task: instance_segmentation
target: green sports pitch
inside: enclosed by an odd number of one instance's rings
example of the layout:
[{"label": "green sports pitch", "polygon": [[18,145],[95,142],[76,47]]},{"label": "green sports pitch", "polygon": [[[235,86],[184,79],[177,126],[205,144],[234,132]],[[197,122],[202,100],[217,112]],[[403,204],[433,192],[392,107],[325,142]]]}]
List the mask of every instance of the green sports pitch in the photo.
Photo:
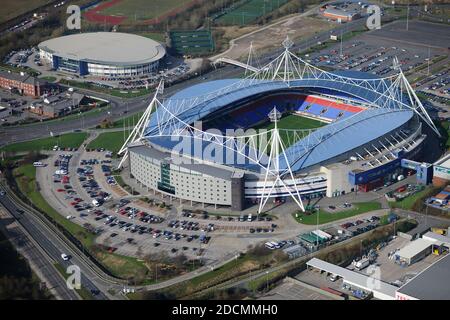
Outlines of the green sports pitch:
[{"label": "green sports pitch", "polygon": [[101,11],[102,14],[116,16],[125,16],[132,20],[141,20],[152,19],[163,15],[175,9],[185,6],[192,2],[192,0],[122,0],[116,4]]},{"label": "green sports pitch", "polygon": [[215,17],[214,21],[220,25],[239,25],[243,26],[254,22],[258,18],[267,14],[277,9],[282,6],[288,2],[288,0],[243,0],[233,4]]},{"label": "green sports pitch", "polygon": [[[321,121],[313,119],[307,118],[303,116],[295,114],[289,114],[284,116],[279,120],[278,124],[278,128],[281,129],[299,130],[306,129],[315,129],[323,126],[327,124]],[[280,130],[280,136],[282,140],[285,147],[287,147],[298,141],[301,137],[300,135],[294,136],[285,131]],[[274,128],[274,122],[265,122],[252,128],[258,131],[259,130],[270,130]]]}]

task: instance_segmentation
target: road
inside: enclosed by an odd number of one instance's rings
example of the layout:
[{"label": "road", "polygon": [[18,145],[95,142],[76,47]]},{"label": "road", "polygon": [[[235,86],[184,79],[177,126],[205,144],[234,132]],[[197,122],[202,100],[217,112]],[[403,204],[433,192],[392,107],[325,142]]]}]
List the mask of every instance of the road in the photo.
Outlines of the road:
[{"label": "road", "polygon": [[[320,250],[288,261],[267,269],[253,273],[247,274],[246,276],[233,279],[204,290],[200,293],[205,293],[211,290],[216,290],[237,287],[247,284],[248,282],[265,276],[267,277],[270,273],[278,271],[288,267],[296,265],[302,262],[306,262],[317,255],[323,255],[325,251],[338,250],[339,247],[347,245],[349,243],[357,243],[366,236],[366,232],[356,236]],[[414,219],[419,223],[416,229],[420,229],[422,224],[424,224],[428,227],[437,226],[448,225],[450,224],[450,220],[442,217],[428,216],[412,211],[402,210],[397,209],[394,211],[403,218],[410,218]],[[196,294],[198,297],[199,293]]]},{"label": "road", "polygon": [[[87,90],[77,89],[78,92],[96,96],[100,98],[109,100],[111,104],[111,108],[88,116],[81,115],[79,118],[67,120],[62,119],[52,121],[21,126],[7,127],[1,127],[0,132],[0,146],[16,142],[25,141],[38,138],[49,137],[51,132],[56,135],[73,131],[79,129],[87,129],[95,127],[104,119],[108,118],[114,121],[143,110],[147,107],[153,95],[143,97],[127,99],[120,98]],[[196,84],[208,81],[223,79],[236,78],[242,75],[243,69],[233,66],[225,66],[174,85],[169,87],[165,88],[163,97],[168,97],[179,91]],[[329,39],[330,35],[330,31],[326,31],[316,35],[314,38],[303,40],[295,44],[292,50],[292,52],[304,50],[319,42],[323,42]],[[361,28],[365,22],[364,18],[347,24],[339,25],[334,29],[333,33],[347,32]],[[283,52],[283,48],[279,48],[268,53],[259,59],[262,65],[267,64]]]},{"label": "road", "polygon": [[65,281],[62,276],[58,272],[54,265],[55,261],[45,253],[21,225],[6,209],[2,209],[0,213],[2,215],[1,224],[2,231],[16,248],[28,261],[33,271],[38,275],[40,279],[46,283],[46,286],[55,297],[56,299],[67,300],[78,300],[79,296],[72,290],[68,289]]},{"label": "road", "polygon": [[[101,292],[94,297],[99,300],[110,299],[123,299],[126,297],[119,295],[113,295],[109,293],[112,289],[118,294],[125,287],[133,288],[137,290],[152,291],[161,289],[196,277],[207,272],[211,271],[211,266],[206,265],[192,272],[186,273],[178,277],[150,285],[142,286],[128,286],[126,281],[114,278],[105,273],[97,267],[87,258],[83,252],[72,244],[55,228],[51,227],[44,222],[45,218],[38,218],[34,212],[24,205],[20,204],[16,197],[12,196],[9,190],[6,195],[0,197],[0,202],[20,223],[43,250],[55,261],[59,263],[66,268],[71,265],[75,265],[80,266],[82,286],[89,291],[95,290]],[[213,265],[217,268],[231,261],[234,256]],[[72,257],[70,262],[63,261],[61,257],[61,253],[66,253]],[[0,183],[1,189],[8,190],[4,185]],[[24,210],[22,214],[17,213],[17,209]]]},{"label": "road", "polygon": [[[124,286],[124,281],[114,280],[93,265],[84,254],[66,239],[54,228],[43,222],[43,218],[38,218],[39,213],[33,212],[9,194],[0,198],[0,202],[20,223],[36,242],[51,258],[66,268],[70,265],[74,264],[80,267],[82,286],[90,291],[99,291],[95,298],[100,300],[107,299],[122,298],[107,293],[112,289],[119,292]],[[94,93],[96,96],[110,100],[112,108],[87,117],[82,116],[78,119],[53,121],[46,123],[36,124],[20,127],[3,128],[0,132],[0,146],[13,142],[22,141],[44,137],[48,137],[50,133],[59,134],[72,131],[76,129],[85,129],[94,127],[100,123],[105,117],[109,117],[113,121],[144,110],[152,97],[143,97],[124,100],[119,98],[97,93]],[[243,70],[232,66],[226,66],[217,70],[213,70],[208,73],[172,86],[165,89],[164,96],[169,96],[178,91],[198,83],[212,80],[239,77]],[[209,265],[198,270],[154,285],[135,287],[136,289],[151,290],[156,290],[193,278],[210,271]],[[294,46],[294,50],[303,50],[309,48],[312,44],[329,39],[330,31],[318,34],[315,38],[302,41]],[[355,30],[362,26],[365,20],[358,20],[345,25],[338,26],[334,32],[339,32],[342,28],[346,31]],[[282,53],[283,49],[278,49],[259,59],[263,65],[268,63]],[[62,260],[61,253],[69,254],[73,258],[68,262]],[[24,210],[23,214],[16,213],[18,208]],[[85,89],[78,92],[93,94]],[[229,261],[224,261],[214,266],[217,267]]]},{"label": "road", "polygon": [[[12,200],[8,192],[5,196],[0,196],[0,202],[5,209],[14,217],[27,232],[46,253],[51,259],[66,268],[72,265],[76,265],[80,267],[81,271],[81,286],[90,291],[99,291],[99,288],[89,279],[94,279],[98,277],[89,268],[84,267],[85,264],[72,249],[68,246],[53,232],[44,226],[44,224],[33,214],[26,208],[19,205]],[[107,296],[101,292],[97,295],[93,295],[96,299],[103,300],[107,299]],[[61,253],[66,253],[72,257],[70,261],[64,261],[61,257]],[[57,272],[56,269],[52,270],[48,269],[48,273]],[[23,213],[18,213],[18,209],[23,210]]]}]

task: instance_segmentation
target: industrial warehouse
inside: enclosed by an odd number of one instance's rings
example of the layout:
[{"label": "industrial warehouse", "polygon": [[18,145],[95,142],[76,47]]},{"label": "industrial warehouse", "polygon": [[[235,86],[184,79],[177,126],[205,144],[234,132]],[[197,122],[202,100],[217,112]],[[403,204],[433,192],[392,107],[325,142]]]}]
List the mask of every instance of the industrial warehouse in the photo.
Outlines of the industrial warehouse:
[{"label": "industrial warehouse", "polygon": [[159,43],[151,39],[136,35],[116,32],[98,32],[96,33],[83,33],[70,35],[52,39],[40,43],[38,47],[40,56],[42,60],[51,65],[54,70],[62,71],[82,76],[89,75],[105,77],[134,76],[147,75],[158,70],[160,60],[164,58],[166,54],[165,48]]},{"label": "industrial warehouse", "polygon": [[[307,271],[296,280],[301,284],[308,280],[309,285],[322,285],[318,290],[324,290],[325,293],[330,292],[340,297],[346,294],[364,299],[391,300],[447,300],[450,284],[448,280],[450,275],[450,257],[448,253],[450,248],[450,237],[428,231],[420,238],[410,241],[406,239],[400,234],[400,238],[392,238],[390,244],[379,247],[377,251],[371,250],[367,256],[363,256],[360,260],[354,260],[352,264],[346,267],[339,266],[316,258],[311,259],[306,263]],[[404,246],[393,251],[390,249],[399,245]],[[324,287],[322,282],[326,279],[329,287]]]}]

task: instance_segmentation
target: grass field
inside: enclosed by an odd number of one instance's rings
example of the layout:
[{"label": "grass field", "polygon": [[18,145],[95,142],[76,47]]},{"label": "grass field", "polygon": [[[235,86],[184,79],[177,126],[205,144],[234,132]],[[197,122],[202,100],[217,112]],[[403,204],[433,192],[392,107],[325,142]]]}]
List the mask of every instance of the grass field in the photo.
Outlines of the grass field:
[{"label": "grass field", "polygon": [[118,3],[101,11],[101,13],[105,15],[122,16],[126,16],[130,21],[137,20],[143,20],[155,18],[160,16],[176,8],[187,4],[193,0],[127,0],[123,0]]},{"label": "grass field", "polygon": [[304,213],[299,212],[293,215],[297,222],[308,225],[315,225],[317,222],[317,214],[319,214],[319,219],[318,223],[321,224],[327,223],[361,214],[367,212],[375,210],[381,209],[381,204],[377,202],[363,202],[353,204],[351,209],[347,210],[343,210],[338,212],[332,213],[325,211],[321,209],[317,212],[308,215]]},{"label": "grass field", "polygon": [[124,135],[123,131],[119,131],[115,132],[108,132],[102,133],[95,139],[88,144],[87,147],[89,149],[106,148],[105,149],[110,151],[114,153],[117,153],[120,149],[125,141]]},{"label": "grass field", "polygon": [[244,25],[248,24],[252,22],[258,18],[267,14],[273,11],[288,2],[288,0],[244,0],[237,4],[233,4],[233,6],[227,9],[227,13],[223,14],[214,21],[222,25]]},{"label": "grass field", "polygon": [[[306,118],[295,114],[291,114],[281,118],[278,124],[278,129],[312,129],[321,127],[327,124],[317,120]],[[286,148],[297,141],[299,137],[294,137],[293,135],[286,132],[280,131],[280,135]],[[274,123],[270,122],[266,122],[253,128],[257,130],[265,129],[269,130],[274,128]]]},{"label": "grass field", "polygon": [[[450,147],[450,122],[448,121],[441,121],[440,124],[441,128],[442,126],[442,131],[443,137],[445,137],[447,138],[445,142],[446,148],[449,149]],[[439,126],[437,122],[436,124],[438,127],[439,130]]]},{"label": "grass field", "polygon": [[6,152],[23,152],[45,150],[50,150],[56,145],[63,148],[79,148],[83,142],[87,137],[87,133],[80,132],[78,133],[71,133],[65,134],[58,136],[45,138],[23,142],[16,143],[4,146],[0,150]]},{"label": "grass field", "polygon": [[165,35],[164,33],[152,32],[146,32],[142,33],[139,33],[138,35],[163,43],[165,42]]},{"label": "grass field", "polygon": [[129,127],[134,125],[138,122],[140,118],[143,114],[143,112],[139,112],[137,113],[118,120],[113,123],[113,128],[118,128]]},{"label": "grass field", "polygon": [[27,12],[46,4],[50,3],[53,0],[18,0],[14,1],[2,1],[2,6],[0,12],[0,23],[7,21]]},{"label": "grass field", "polygon": [[56,81],[57,79],[56,77],[50,76],[43,76],[45,77],[41,77],[38,79],[42,79],[48,82],[51,82],[52,83]]},{"label": "grass field", "polygon": [[399,201],[393,202],[388,202],[390,207],[393,208],[399,208],[407,210],[411,210],[413,207],[416,201],[420,199],[425,196],[431,196],[431,194],[434,190],[430,187],[425,188],[425,189],[405,198]]}]

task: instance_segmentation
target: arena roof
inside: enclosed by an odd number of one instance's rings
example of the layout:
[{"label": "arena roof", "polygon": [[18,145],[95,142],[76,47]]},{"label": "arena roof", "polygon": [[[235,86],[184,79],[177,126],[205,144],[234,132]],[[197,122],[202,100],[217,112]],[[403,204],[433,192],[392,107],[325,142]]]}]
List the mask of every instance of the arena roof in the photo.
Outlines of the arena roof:
[{"label": "arena roof", "polygon": [[[191,124],[228,105],[258,94],[274,92],[281,90],[320,89],[329,89],[348,94],[374,106],[345,119],[340,120],[316,130],[303,139],[288,148],[285,153],[294,172],[332,158],[365,144],[394,130],[408,121],[413,117],[414,112],[407,108],[402,108],[397,102],[387,99],[382,90],[376,91],[360,83],[371,82],[373,86],[378,86],[379,79],[363,73],[353,73],[349,76],[344,72],[335,73],[335,77],[349,77],[356,80],[345,83],[326,78],[310,79],[299,79],[290,82],[248,79],[231,79],[211,81],[195,85],[178,92],[163,103],[164,107],[158,108],[145,131],[145,136],[153,136],[149,140],[168,149],[172,149],[176,143],[170,136],[177,129],[181,129],[187,124]],[[162,128],[158,124],[172,122],[170,126],[165,127],[163,137],[154,137],[155,133]],[[255,171],[258,167],[248,162],[235,166]],[[287,167],[284,155],[279,158],[281,168]],[[215,142],[202,142],[202,148],[206,148],[210,144]],[[317,141],[322,141],[316,146]],[[383,107],[378,107],[384,103]]]},{"label": "arena roof", "polygon": [[132,34],[113,32],[97,32],[93,33],[87,33],[73,34],[48,40],[43,42],[38,45],[39,49],[64,58],[86,61],[86,62],[93,63],[116,65],[129,65],[144,64],[153,62],[163,58],[166,52],[164,47],[159,43],[148,38]]}]

